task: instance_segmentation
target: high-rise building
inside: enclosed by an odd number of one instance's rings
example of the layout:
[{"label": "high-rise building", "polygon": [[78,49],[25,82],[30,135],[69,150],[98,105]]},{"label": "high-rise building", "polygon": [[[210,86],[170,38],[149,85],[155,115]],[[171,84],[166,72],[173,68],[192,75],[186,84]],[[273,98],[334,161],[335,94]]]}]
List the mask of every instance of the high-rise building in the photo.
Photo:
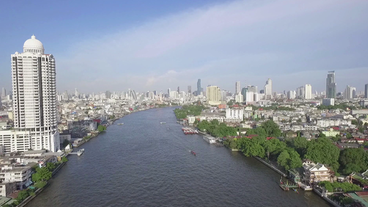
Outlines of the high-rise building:
[{"label": "high-rise building", "polygon": [[241,91],[241,94],[243,98],[243,101],[246,101],[246,97],[248,90],[248,88],[247,87],[243,87]]},{"label": "high-rise building", "polygon": [[76,98],[79,98],[79,93],[76,87],[75,90],[74,94]]},{"label": "high-rise building", "polygon": [[5,131],[0,136],[1,143],[9,143],[4,145],[6,151],[26,151],[30,149],[37,150],[44,149],[55,152],[59,150],[60,146],[59,134],[57,128],[56,91],[56,79],[55,60],[53,55],[49,54],[44,54],[44,46],[34,35],[24,43],[23,49],[23,53],[16,53],[11,55],[12,75],[13,106],[14,122],[14,130],[10,134]]},{"label": "high-rise building", "polygon": [[306,84],[304,87],[305,92],[304,93],[304,99],[312,99],[312,86],[310,84]]},{"label": "high-rise building", "polygon": [[188,86],[188,94],[191,94],[192,93],[191,86]]},{"label": "high-rise building", "polygon": [[201,80],[202,79],[198,79],[197,84],[197,95],[200,95],[202,93]]},{"label": "high-rise building", "polygon": [[272,80],[269,78],[266,82],[266,83],[264,87],[265,99],[271,99],[272,97]]},{"label": "high-rise building", "polygon": [[235,84],[235,95],[236,95],[241,92],[241,88],[240,81],[237,81]]},{"label": "high-rise building", "polygon": [[365,96],[363,97],[368,98],[368,84],[365,84]]},{"label": "high-rise building", "polygon": [[257,86],[256,86],[251,85],[247,86],[249,92],[257,93],[258,91]]},{"label": "high-rise building", "polygon": [[336,89],[335,76],[335,72],[333,71],[329,71],[326,79],[326,98],[336,98]]},{"label": "high-rise building", "polygon": [[345,99],[352,99],[356,97],[356,88],[354,87],[350,87],[352,86],[347,85],[346,90],[345,88],[344,95],[343,93]]},{"label": "high-rise building", "polygon": [[222,100],[221,94],[222,96],[220,88],[216,86],[209,86],[206,88],[206,92],[207,102],[211,105],[217,105],[221,103],[221,98]]},{"label": "high-rise building", "polygon": [[6,95],[6,89],[4,87],[2,88],[1,97],[6,97],[7,93]]}]

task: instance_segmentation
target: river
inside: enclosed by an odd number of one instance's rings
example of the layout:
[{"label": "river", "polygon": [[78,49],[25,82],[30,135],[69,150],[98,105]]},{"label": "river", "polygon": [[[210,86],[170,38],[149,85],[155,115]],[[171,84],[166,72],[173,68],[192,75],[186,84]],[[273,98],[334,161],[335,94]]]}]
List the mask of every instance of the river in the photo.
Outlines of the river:
[{"label": "river", "polygon": [[[177,124],[172,108],[158,108],[134,113],[124,117],[108,127],[107,131],[82,146],[86,150],[82,156],[71,155],[68,162],[50,182],[49,186],[37,197],[26,206],[31,207],[50,206],[54,207],[112,206],[207,206],[211,207],[220,206],[247,206],[251,207],[264,206],[329,206],[326,202],[313,193],[300,190],[300,193],[282,191],[277,183],[281,176],[253,158],[248,158],[237,152],[232,152],[224,147],[217,147],[209,144],[203,140],[201,135],[184,135],[181,130],[181,125]],[[196,151],[197,156],[191,155],[190,150]],[[118,123],[125,123],[122,125],[115,125]]]}]

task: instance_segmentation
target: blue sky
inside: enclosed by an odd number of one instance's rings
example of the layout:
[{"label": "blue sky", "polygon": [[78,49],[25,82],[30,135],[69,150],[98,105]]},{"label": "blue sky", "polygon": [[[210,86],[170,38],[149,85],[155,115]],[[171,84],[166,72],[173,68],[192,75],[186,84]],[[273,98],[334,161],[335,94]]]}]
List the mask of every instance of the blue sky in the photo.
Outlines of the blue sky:
[{"label": "blue sky", "polygon": [[246,85],[257,85],[261,90],[267,79],[272,78],[275,91],[292,90],[304,84],[311,84],[314,91],[324,91],[327,71],[335,69],[338,91],[343,91],[347,84],[355,86],[360,92],[368,81],[368,0],[314,0],[306,1],[284,0],[257,0],[235,1],[204,0],[198,1],[142,1],[94,1],[81,0],[73,1],[0,1],[0,35],[3,40],[0,44],[0,86],[9,89],[11,84],[10,55],[16,51],[22,51],[23,43],[33,34],[44,44],[45,52],[53,54],[57,62],[57,91],[78,89],[82,92],[125,91],[129,88],[139,91],[176,89],[178,87],[185,90],[189,84],[194,89],[198,78],[202,78],[202,85],[217,85],[221,88],[234,91],[235,81],[241,81],[242,87]]}]

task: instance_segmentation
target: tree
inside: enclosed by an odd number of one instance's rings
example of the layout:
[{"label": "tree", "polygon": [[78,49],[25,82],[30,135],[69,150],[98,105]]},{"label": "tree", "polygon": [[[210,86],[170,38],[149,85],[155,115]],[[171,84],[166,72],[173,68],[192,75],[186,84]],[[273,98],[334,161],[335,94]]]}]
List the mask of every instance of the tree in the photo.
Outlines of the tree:
[{"label": "tree", "polygon": [[302,166],[302,161],[299,154],[295,150],[290,148],[289,151],[290,159],[288,163],[288,165],[289,169],[293,169],[298,168]]},{"label": "tree", "polygon": [[279,137],[281,134],[281,130],[280,130],[278,125],[273,121],[271,120],[269,120],[265,122],[262,125],[262,126],[266,132],[267,136],[272,137]]},{"label": "tree", "polygon": [[200,122],[199,123],[197,127],[199,130],[204,131],[208,129],[210,124],[209,123],[207,120],[204,120]]},{"label": "tree", "polygon": [[363,148],[347,148],[342,151],[339,160],[341,165],[342,173],[347,174],[349,174],[353,172],[361,172],[367,169],[368,169],[368,155]]},{"label": "tree", "polygon": [[50,172],[46,167],[38,168],[40,167],[36,168],[36,173],[33,174],[32,177],[33,182],[44,181],[48,181],[52,176],[52,172]]},{"label": "tree", "polygon": [[16,200],[20,203],[21,202],[29,196],[29,192],[27,190],[23,190],[19,192],[17,197]]},{"label": "tree", "polygon": [[283,150],[280,154],[277,160],[278,164],[284,167],[286,170],[293,169],[297,168],[302,166],[302,161],[299,154],[293,149],[292,148],[288,148],[288,149]]},{"label": "tree", "polygon": [[267,155],[268,160],[270,158],[270,154],[277,154],[282,152],[286,147],[286,146],[285,142],[281,142],[279,139],[271,139],[264,142],[263,146]]},{"label": "tree", "polygon": [[53,163],[49,162],[46,164],[46,168],[50,171],[52,172],[56,167],[57,166]]},{"label": "tree", "polygon": [[281,166],[283,166],[286,170],[288,163],[289,158],[290,160],[290,156],[287,150],[285,150],[281,152],[277,159],[277,163]]},{"label": "tree", "polygon": [[61,161],[64,163],[68,161],[67,157],[63,156],[65,157],[62,157]]},{"label": "tree", "polygon": [[265,151],[262,145],[265,142],[266,138],[264,137],[259,136],[255,137],[251,138],[253,139],[243,138],[243,139],[248,141],[244,142],[247,143],[241,147],[243,147],[243,153],[247,156],[257,156],[263,158],[265,157]]},{"label": "tree", "polygon": [[335,171],[339,168],[339,164],[338,161],[340,153],[340,149],[332,143],[332,141],[327,138],[319,138],[309,142],[307,149],[307,153],[305,154],[305,158],[312,160],[312,161],[321,163],[326,164],[333,168],[334,172]]},{"label": "tree", "polygon": [[106,126],[102,125],[99,125],[98,127],[98,131],[101,132],[105,131],[106,130]]},{"label": "tree", "polygon": [[293,148],[295,148],[295,150],[299,153],[301,157],[305,157],[303,156],[307,153],[306,152],[308,146],[308,142],[306,138],[302,137],[295,137],[297,138],[293,139],[292,144]]}]

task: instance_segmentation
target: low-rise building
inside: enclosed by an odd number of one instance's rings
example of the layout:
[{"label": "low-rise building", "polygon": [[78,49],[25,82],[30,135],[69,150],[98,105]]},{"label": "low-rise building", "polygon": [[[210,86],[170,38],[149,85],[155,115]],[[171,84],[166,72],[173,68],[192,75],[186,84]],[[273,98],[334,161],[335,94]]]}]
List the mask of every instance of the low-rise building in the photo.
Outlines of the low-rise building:
[{"label": "low-rise building", "polygon": [[333,173],[325,166],[323,164],[319,163],[316,164],[310,161],[305,161],[303,164],[304,171],[304,175],[303,179],[305,183],[309,183],[309,184],[313,183],[317,183],[323,181],[333,181],[333,177],[334,177]]}]

